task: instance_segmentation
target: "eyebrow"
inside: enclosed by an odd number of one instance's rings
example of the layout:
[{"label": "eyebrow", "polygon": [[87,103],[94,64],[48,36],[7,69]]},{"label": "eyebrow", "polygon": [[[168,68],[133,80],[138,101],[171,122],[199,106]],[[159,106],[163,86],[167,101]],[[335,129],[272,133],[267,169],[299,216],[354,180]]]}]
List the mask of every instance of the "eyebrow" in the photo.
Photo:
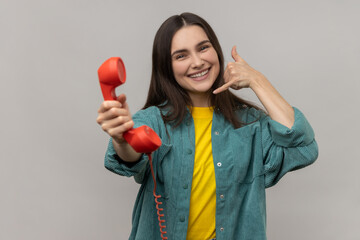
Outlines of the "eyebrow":
[{"label": "eyebrow", "polygon": [[[188,51],[187,49],[181,49],[174,51],[171,55],[172,57],[176,54]],[[210,40],[205,40],[200,42],[195,46],[198,47],[204,44],[205,43],[210,43]]]}]

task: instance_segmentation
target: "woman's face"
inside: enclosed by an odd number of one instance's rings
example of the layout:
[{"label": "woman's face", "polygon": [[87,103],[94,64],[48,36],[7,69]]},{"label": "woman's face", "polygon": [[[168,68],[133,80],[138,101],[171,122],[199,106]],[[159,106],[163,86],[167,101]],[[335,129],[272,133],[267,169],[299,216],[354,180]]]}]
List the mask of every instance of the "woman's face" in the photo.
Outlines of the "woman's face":
[{"label": "woman's face", "polygon": [[172,65],[174,76],[179,85],[188,92],[194,104],[194,99],[204,98],[208,98],[209,91],[219,74],[220,66],[217,53],[210,42],[206,34],[202,28],[193,24],[192,26],[186,26],[177,31],[172,39],[171,52]]}]

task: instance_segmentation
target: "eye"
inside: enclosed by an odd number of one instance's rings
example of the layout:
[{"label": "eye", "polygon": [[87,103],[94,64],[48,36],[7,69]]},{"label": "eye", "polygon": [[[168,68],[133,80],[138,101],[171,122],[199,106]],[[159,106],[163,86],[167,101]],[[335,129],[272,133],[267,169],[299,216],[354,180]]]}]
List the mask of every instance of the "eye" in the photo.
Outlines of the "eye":
[{"label": "eye", "polygon": [[177,60],[184,58],[186,56],[183,54],[178,54],[180,55],[176,55],[175,58]]},{"label": "eye", "polygon": [[203,51],[209,48],[211,46],[207,45],[204,45],[200,47],[200,51]]}]

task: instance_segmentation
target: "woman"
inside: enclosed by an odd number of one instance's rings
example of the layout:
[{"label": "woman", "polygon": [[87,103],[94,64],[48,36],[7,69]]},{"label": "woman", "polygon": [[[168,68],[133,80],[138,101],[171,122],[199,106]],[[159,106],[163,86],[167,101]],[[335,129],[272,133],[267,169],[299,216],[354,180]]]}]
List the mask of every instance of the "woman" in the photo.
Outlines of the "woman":
[{"label": "woman", "polygon": [[[248,65],[238,54],[234,46],[231,52],[234,62],[229,63],[224,70],[223,55],[217,37],[205,20],[191,13],[185,13],[171,17],[164,22],[156,34],[153,47],[152,74],[148,97],[144,108],[131,117],[125,95],[120,95],[117,101],[104,101],[99,109],[97,121],[111,137],[105,159],[105,167],[111,171],[124,176],[134,176],[136,182],[141,185],[133,211],[133,224],[130,239],[159,239],[160,235],[155,204],[152,192],[154,186],[147,156],[134,151],[123,138],[122,134],[131,128],[146,125],[152,128],[161,138],[162,146],[152,154],[157,186],[157,193],[161,195],[162,205],[168,239],[237,239],[266,239],[266,221],[265,188],[275,185],[285,173],[307,166],[316,160],[318,152],[312,128],[299,110],[290,106],[273,87],[265,76]],[[249,88],[253,90],[265,108],[267,113],[232,94],[229,89]]]}]

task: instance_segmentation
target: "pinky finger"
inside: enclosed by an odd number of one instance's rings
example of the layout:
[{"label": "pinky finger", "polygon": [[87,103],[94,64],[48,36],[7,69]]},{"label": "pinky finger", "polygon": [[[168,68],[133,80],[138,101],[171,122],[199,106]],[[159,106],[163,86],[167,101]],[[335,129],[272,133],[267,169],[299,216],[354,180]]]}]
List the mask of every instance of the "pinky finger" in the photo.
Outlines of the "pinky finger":
[{"label": "pinky finger", "polygon": [[107,131],[110,136],[117,139],[122,138],[123,133],[127,132],[128,131],[133,128],[134,124],[135,123],[131,120],[117,127],[113,128],[112,128]]},{"label": "pinky finger", "polygon": [[213,94],[217,94],[226,90],[234,83],[231,82],[229,82],[225,84],[218,88],[213,91]]}]

